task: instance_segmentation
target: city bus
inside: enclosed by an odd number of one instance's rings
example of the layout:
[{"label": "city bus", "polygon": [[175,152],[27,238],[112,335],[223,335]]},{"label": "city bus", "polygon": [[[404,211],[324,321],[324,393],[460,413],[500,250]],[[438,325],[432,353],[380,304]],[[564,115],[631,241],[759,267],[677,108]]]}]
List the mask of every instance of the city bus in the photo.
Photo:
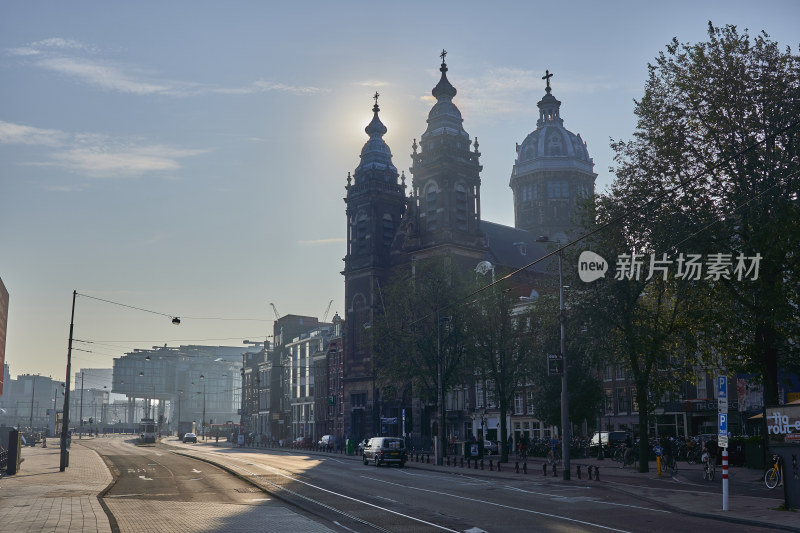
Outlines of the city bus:
[{"label": "city bus", "polygon": [[142,418],[139,425],[140,444],[155,443],[157,435],[157,426],[154,419],[150,418]]}]

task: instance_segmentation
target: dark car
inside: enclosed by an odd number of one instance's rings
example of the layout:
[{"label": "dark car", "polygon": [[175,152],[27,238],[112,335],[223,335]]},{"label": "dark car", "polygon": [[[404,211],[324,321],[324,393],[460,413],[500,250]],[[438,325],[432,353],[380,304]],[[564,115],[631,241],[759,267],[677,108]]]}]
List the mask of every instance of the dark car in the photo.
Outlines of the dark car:
[{"label": "dark car", "polygon": [[395,437],[372,437],[365,447],[362,454],[363,465],[367,465],[371,460],[376,467],[382,464],[396,464],[400,467],[404,466],[408,458],[403,438]]},{"label": "dark car", "polygon": [[193,443],[197,443],[197,437],[195,433],[185,433],[183,440],[184,443],[192,442]]}]

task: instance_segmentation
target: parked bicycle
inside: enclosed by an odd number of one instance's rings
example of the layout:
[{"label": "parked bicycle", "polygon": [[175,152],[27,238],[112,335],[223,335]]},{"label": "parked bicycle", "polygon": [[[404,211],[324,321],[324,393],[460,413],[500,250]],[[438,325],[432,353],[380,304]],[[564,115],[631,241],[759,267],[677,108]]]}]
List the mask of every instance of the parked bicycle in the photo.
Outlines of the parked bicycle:
[{"label": "parked bicycle", "polygon": [[674,475],[678,471],[677,463],[676,459],[674,455],[668,455],[663,457],[662,468],[665,472],[670,473],[670,475]]},{"label": "parked bicycle", "polygon": [[779,455],[773,453],[773,465],[767,469],[764,475],[764,482],[769,489],[773,489],[779,485],[782,481],[782,461]]},{"label": "parked bicycle", "polygon": [[716,457],[711,455],[707,451],[702,453],[703,473],[703,479],[713,481],[715,477],[716,461]]}]

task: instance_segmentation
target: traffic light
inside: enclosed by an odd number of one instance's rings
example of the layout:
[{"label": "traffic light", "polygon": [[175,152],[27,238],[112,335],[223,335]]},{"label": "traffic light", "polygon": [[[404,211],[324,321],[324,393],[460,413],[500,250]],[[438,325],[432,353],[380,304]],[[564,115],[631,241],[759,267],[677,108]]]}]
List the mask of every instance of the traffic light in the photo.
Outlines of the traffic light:
[{"label": "traffic light", "polygon": [[563,375],[563,360],[561,354],[548,354],[548,376],[559,376]]}]

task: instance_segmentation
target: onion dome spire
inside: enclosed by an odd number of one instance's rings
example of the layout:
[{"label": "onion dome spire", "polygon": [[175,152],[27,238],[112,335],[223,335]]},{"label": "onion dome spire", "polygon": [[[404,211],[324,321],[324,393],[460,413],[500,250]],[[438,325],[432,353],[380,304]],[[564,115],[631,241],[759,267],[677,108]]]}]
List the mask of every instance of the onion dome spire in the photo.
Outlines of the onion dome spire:
[{"label": "onion dome spire", "polygon": [[447,53],[444,49],[440,55],[442,61],[440,71],[442,73],[440,81],[432,91],[432,95],[438,100],[447,99],[451,100],[452,98],[456,96],[457,92],[456,88],[451,84],[447,78],[446,73],[448,70],[445,60]]},{"label": "onion dome spire", "polygon": [[354,172],[355,182],[358,183],[366,177],[365,172],[369,170],[388,172],[388,175],[384,178],[396,182],[398,174],[396,167],[392,164],[392,155],[390,149],[383,139],[388,130],[378,116],[380,109],[378,103],[379,93],[376,92],[373,98],[376,102],[372,108],[374,115],[370,123],[366,126],[365,131],[370,138],[363,147],[360,156],[361,160],[359,165]]}]

